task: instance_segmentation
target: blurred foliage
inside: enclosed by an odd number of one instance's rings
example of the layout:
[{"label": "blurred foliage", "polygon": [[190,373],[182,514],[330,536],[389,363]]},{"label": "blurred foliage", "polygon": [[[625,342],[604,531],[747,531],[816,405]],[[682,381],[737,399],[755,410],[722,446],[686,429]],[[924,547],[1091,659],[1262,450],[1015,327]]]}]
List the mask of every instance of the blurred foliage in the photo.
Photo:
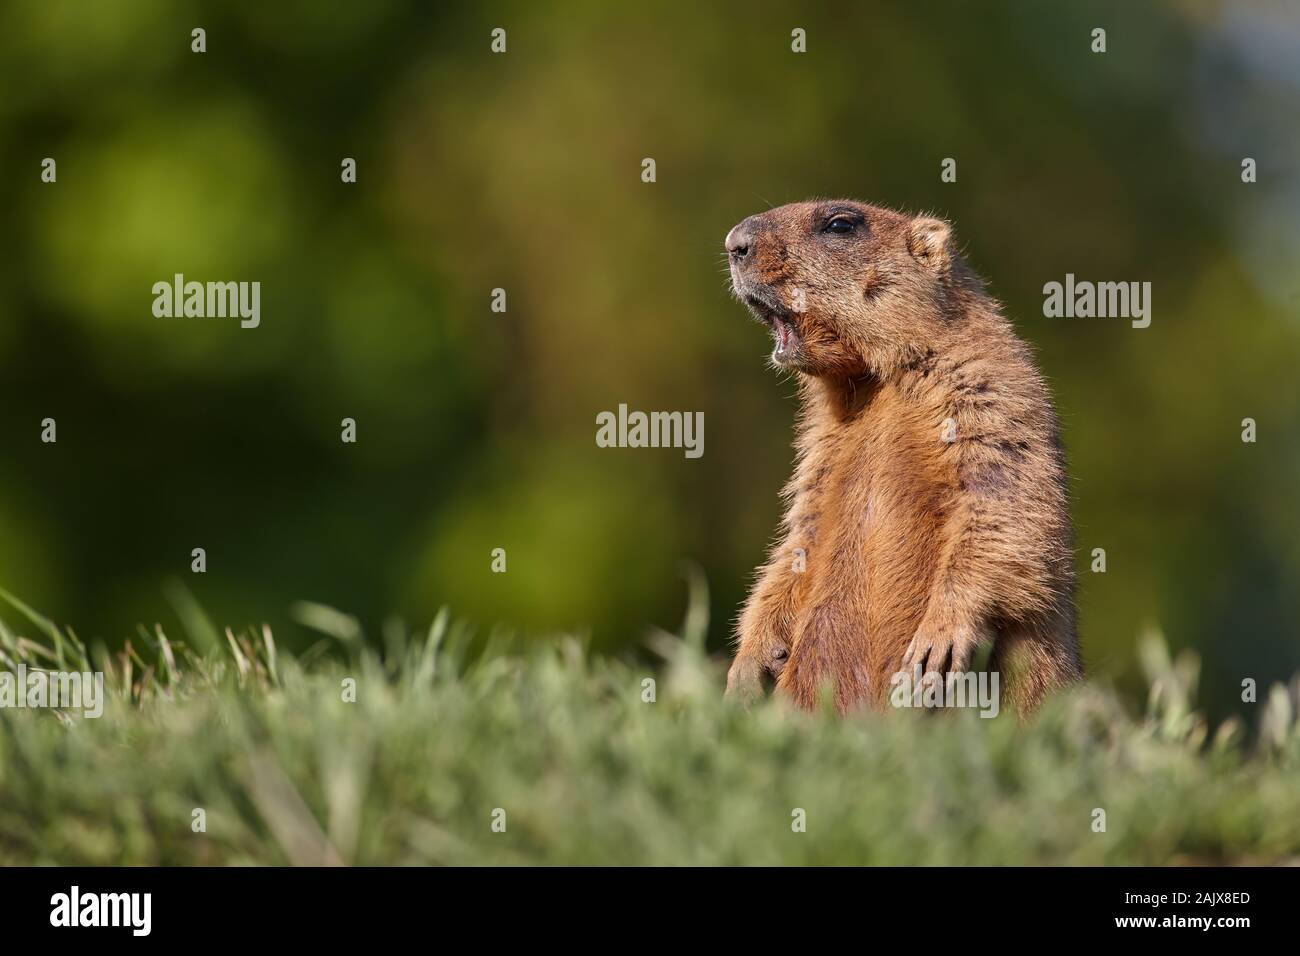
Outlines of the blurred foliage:
[{"label": "blurred foliage", "polygon": [[[749,212],[814,195],[843,195],[950,216],[971,259],[1039,355],[1059,402],[1074,485],[1085,653],[1091,667],[1138,688],[1132,638],[1151,620],[1204,657],[1210,709],[1232,705],[1247,675],[1264,686],[1300,666],[1296,484],[1300,468],[1300,288],[1296,288],[1299,128],[1300,20],[1282,4],[1186,3],[498,4],[13,0],[0,7],[0,379],[0,424],[9,462],[0,474],[0,584],[110,643],[161,617],[163,581],[188,574],[190,549],[206,547],[210,570],[190,583],[217,621],[270,621],[292,646],[307,638],[288,618],[295,599],[326,600],[373,624],[390,611],[425,621],[443,600],[486,628],[587,630],[595,648],[618,649],[680,612],[679,561],[697,561],[715,587],[715,620],[732,616],[778,517],[777,491],[790,466],[791,387],[765,369],[766,337],[727,296],[720,255],[724,232]],[[1153,325],[1138,331],[1119,321],[1042,319],[1042,286],[1070,271],[1081,278],[1153,282]],[[262,327],[152,317],[151,283],[180,272],[191,278],[262,282]],[[618,407],[704,411],[706,454],[596,448],[594,415]],[[39,422],[58,419],[58,445],[39,443]],[[341,418],[358,420],[359,444],[339,442]],[[359,183],[339,182],[343,156],[358,159]],[[1107,574],[1087,573],[1092,548],[1107,549]],[[1257,158],[1259,183],[1240,182],[1241,157]],[[1108,53],[1089,52],[1092,27],[1108,29]],[[43,157],[58,159],[58,184],[39,182]],[[508,53],[489,53],[489,32],[508,29]],[[488,310],[493,287],[508,290],[508,314]],[[1243,417],[1259,421],[1258,444],[1239,441]],[[808,53],[789,52],[792,27],[807,29]],[[939,162],[956,157],[958,182],[940,183]],[[492,548],[507,549],[508,573],[490,573]],[[207,53],[189,52],[193,27],[207,30]],[[645,156],[657,159],[658,182],[639,181]]]},{"label": "blurred foliage", "polygon": [[[695,604],[679,637],[660,632],[652,642],[663,658],[655,668],[587,654],[578,639],[468,655],[468,631],[440,613],[427,633],[389,627],[380,642],[364,643],[353,619],[324,607],[307,608],[302,619],[336,640],[337,654],[311,662],[282,651],[267,628],[238,635],[201,655],[157,630],[116,653],[86,648],[36,615],[38,629],[0,626],[0,665],[104,671],[107,700],[97,720],[66,712],[0,709],[0,863],[48,865],[612,864],[1059,865],[1271,864],[1300,862],[1300,722],[1300,674],[1290,687],[1275,684],[1251,720],[1259,729],[1249,744],[1236,718],[1212,728],[1196,709],[1196,658],[1186,650],[1172,660],[1158,634],[1141,644],[1151,689],[1145,717],[1133,718],[1112,691],[1097,681],[1052,699],[1030,727],[1006,712],[988,721],[969,711],[939,715],[908,711],[856,716],[794,712],[771,700],[745,713],[722,702],[722,666],[705,652],[706,613]],[[806,814],[806,833],[791,831],[796,808]],[[192,831],[194,808],[205,810],[205,832]],[[1096,808],[1106,810],[1105,833],[1092,830]],[[346,678],[355,681],[355,702],[342,700]],[[491,829],[496,811],[504,811],[505,832]],[[128,749],[149,759],[122,760]]]}]

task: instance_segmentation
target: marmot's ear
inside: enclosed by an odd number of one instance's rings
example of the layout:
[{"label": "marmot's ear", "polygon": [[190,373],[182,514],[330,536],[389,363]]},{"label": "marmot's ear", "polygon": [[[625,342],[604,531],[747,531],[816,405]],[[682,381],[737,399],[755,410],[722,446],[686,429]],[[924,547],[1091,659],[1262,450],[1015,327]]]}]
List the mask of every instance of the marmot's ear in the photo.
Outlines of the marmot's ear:
[{"label": "marmot's ear", "polygon": [[944,221],[929,217],[918,217],[910,223],[908,237],[908,247],[911,254],[928,267],[937,271],[946,269],[950,261],[949,245],[951,236],[950,226]]}]

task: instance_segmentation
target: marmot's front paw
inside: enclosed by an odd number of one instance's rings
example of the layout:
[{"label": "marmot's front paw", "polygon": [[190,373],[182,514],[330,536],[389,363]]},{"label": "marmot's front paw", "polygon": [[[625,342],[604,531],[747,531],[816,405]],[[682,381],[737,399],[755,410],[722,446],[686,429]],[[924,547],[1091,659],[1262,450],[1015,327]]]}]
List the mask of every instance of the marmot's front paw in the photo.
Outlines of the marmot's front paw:
[{"label": "marmot's front paw", "polygon": [[725,698],[746,707],[765,695],[765,683],[778,678],[788,658],[788,652],[784,645],[776,645],[764,654],[742,651],[737,654],[728,672]]},{"label": "marmot's front paw", "polygon": [[963,673],[969,669],[973,655],[982,642],[980,633],[973,628],[962,626],[937,628],[921,625],[902,658],[903,665],[923,673]]}]

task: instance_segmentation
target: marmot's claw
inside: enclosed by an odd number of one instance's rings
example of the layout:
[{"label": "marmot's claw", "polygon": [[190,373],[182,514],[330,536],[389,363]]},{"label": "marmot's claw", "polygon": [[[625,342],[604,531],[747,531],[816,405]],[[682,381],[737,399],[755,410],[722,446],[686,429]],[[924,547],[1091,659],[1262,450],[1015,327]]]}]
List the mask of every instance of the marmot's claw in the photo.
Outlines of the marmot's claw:
[{"label": "marmot's claw", "polygon": [[903,656],[902,662],[905,667],[910,666],[922,673],[964,673],[969,667],[975,647],[975,642],[969,634],[959,633],[953,636],[923,632],[917,632]]}]

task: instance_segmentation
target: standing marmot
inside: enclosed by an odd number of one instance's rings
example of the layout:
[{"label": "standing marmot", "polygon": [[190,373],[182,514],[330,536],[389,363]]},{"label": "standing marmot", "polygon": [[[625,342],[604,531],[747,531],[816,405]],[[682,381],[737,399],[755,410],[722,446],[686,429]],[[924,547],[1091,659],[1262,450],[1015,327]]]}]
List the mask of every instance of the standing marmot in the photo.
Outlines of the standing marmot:
[{"label": "standing marmot", "polygon": [[1031,355],[953,247],[948,224],[851,201],[813,201],[781,207],[741,221],[725,238],[734,292],[774,334],[773,363],[797,373],[802,403],[796,438],[797,464],[783,495],[789,500],[779,540],[759,574],[738,624],[738,649],[728,676],[728,695],[746,700],[762,694],[765,677],[802,707],[813,707],[822,684],[832,685],[841,712],[863,702],[879,708],[889,699],[891,677],[899,671],[965,672],[977,647],[993,644],[992,670],[1000,671],[1005,696],[1023,715],[1033,709],[1046,691],[1082,677],[1073,605],[1073,552],[1058,422]]}]

